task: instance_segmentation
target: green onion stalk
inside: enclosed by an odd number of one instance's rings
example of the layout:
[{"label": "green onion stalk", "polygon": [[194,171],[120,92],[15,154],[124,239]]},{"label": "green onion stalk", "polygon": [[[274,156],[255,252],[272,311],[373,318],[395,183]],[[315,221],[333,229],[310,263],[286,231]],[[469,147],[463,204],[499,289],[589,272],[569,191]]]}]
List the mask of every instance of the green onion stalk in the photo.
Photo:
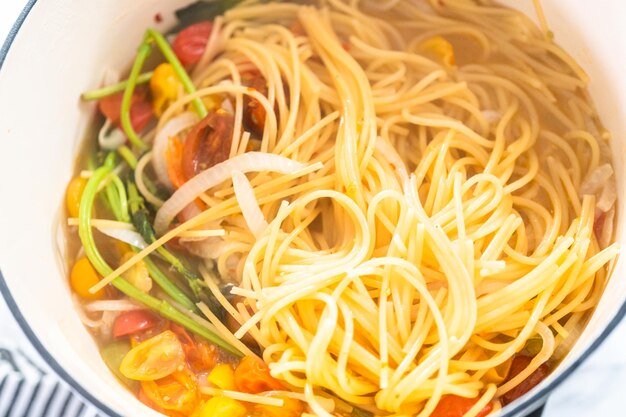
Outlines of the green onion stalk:
[{"label": "green onion stalk", "polygon": [[[96,246],[91,225],[91,215],[99,187],[107,178],[114,168],[115,162],[115,154],[110,154],[106,159],[104,165],[95,170],[86,185],[81,198],[79,213],[79,235],[87,257],[99,274],[105,276],[110,275],[113,271],[103,258]],[[143,292],[126,280],[117,276],[112,282],[113,286],[129,297],[137,301],[168,319],[184,327],[236,356],[242,356],[241,352],[223,340],[213,332],[199,324],[179,311],[166,301],[158,299]]]},{"label": "green onion stalk", "polygon": [[[111,172],[107,178],[113,176],[113,184],[109,183],[105,188],[106,197],[112,212],[118,221],[129,223],[134,216],[129,216],[129,199],[131,203],[136,197],[127,198],[126,190],[123,183],[118,176]],[[152,260],[146,257],[144,261],[152,278],[163,291],[175,301],[184,307],[197,313],[199,310],[193,301],[164,274]],[[130,204],[131,209],[135,207],[135,204]],[[115,188],[111,187],[115,183]]]},{"label": "green onion stalk", "polygon": [[[110,96],[119,92],[123,92],[126,88],[128,84],[128,80],[125,80],[118,83],[100,88],[100,89],[93,90],[85,92],[82,95],[83,100],[89,101],[98,100]],[[143,84],[149,82],[153,74],[152,71],[146,73],[140,74],[137,78],[136,84]]]},{"label": "green onion stalk", "polygon": [[[162,34],[153,29],[148,29],[141,44],[138,49],[129,77],[125,86],[120,115],[122,127],[130,141],[133,145],[142,150],[147,148],[146,144],[139,138],[132,125],[130,115],[130,110],[133,93],[138,82],[142,68],[146,60],[152,51],[152,44],[155,43],[171,66],[188,94],[193,94],[196,90],[189,76],[167,41]],[[208,114],[204,103],[199,98],[195,98],[192,103],[199,117],[204,118]]]}]

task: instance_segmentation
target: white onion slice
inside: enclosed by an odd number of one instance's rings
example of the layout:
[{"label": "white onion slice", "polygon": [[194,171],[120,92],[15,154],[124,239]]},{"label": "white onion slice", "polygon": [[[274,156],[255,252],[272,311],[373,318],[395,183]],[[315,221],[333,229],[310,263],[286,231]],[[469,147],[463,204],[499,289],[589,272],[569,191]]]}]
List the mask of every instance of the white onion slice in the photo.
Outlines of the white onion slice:
[{"label": "white onion slice", "polygon": [[171,119],[157,132],[153,146],[152,159],[152,164],[159,181],[169,189],[174,189],[169,177],[167,167],[166,155],[169,138],[177,135],[181,132],[195,125],[198,121],[197,114],[190,112],[185,112]]},{"label": "white onion slice", "polygon": [[266,228],[267,228],[268,224],[260,208],[252,187],[245,174],[239,171],[232,171],[232,178],[235,196],[242,211],[243,216],[252,234],[258,239]]},{"label": "white onion slice", "polygon": [[123,229],[119,228],[105,227],[101,227],[95,226],[99,231],[108,236],[119,240],[139,249],[143,249],[148,246],[142,236],[137,232],[133,230]]},{"label": "white onion slice", "polygon": [[155,220],[155,228],[158,234],[163,234],[175,216],[203,192],[231,178],[231,172],[237,170],[243,173],[266,171],[290,174],[305,168],[305,164],[275,154],[258,152],[251,152],[239,155],[213,166],[195,176],[178,189],[163,205],[157,212]]},{"label": "white onion slice", "polygon": [[124,132],[119,128],[115,127],[111,130],[112,123],[108,118],[101,128],[98,134],[98,142],[101,148],[108,150],[114,150],[124,144],[126,140],[126,136]]},{"label": "white onion slice", "polygon": [[617,194],[615,181],[613,179],[609,179],[606,183],[604,187],[596,204],[596,207],[600,210],[606,213],[613,207],[617,198]]},{"label": "white onion slice", "polygon": [[107,311],[114,311],[121,312],[142,309],[146,308],[137,303],[127,299],[119,299],[115,300],[100,300],[91,302],[84,305],[85,310],[92,312]]},{"label": "white onion slice", "polygon": [[613,169],[611,165],[607,163],[601,165],[595,169],[586,177],[582,183],[580,188],[581,194],[585,195],[586,194],[593,195],[601,189],[611,177],[614,173]]}]

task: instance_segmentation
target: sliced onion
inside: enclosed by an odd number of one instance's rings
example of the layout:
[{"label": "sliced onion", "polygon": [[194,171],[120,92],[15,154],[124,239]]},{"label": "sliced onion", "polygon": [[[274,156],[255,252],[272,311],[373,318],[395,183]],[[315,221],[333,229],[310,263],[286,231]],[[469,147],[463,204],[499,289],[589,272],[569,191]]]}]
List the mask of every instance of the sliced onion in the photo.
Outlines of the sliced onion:
[{"label": "sliced onion", "polygon": [[120,128],[116,127],[110,128],[112,127],[112,123],[108,118],[98,133],[98,142],[101,148],[108,150],[114,150],[118,148],[125,143],[126,139],[126,135]]},{"label": "sliced onion", "polygon": [[599,237],[599,244],[602,249],[608,247],[611,243],[613,236],[614,225],[615,217],[615,207],[613,206],[605,215],[604,224],[603,222],[602,230]]},{"label": "sliced onion", "polygon": [[123,229],[119,228],[105,227],[96,227],[99,231],[108,236],[119,240],[139,249],[143,249],[148,246],[142,236],[137,232],[133,230]]},{"label": "sliced onion", "polygon": [[306,168],[305,164],[275,154],[258,152],[251,152],[239,155],[213,166],[195,176],[178,189],[163,205],[157,212],[155,220],[155,228],[158,234],[163,234],[176,215],[186,206],[195,200],[198,195],[230,178],[233,171],[237,170],[243,173],[266,171],[290,174]]},{"label": "sliced onion", "polygon": [[606,162],[605,164],[601,165],[592,171],[584,180],[580,187],[581,194],[586,195],[594,195],[605,186],[606,182],[613,176],[614,172],[612,166]]},{"label": "sliced onion", "polygon": [[245,174],[239,171],[232,171],[232,178],[235,196],[242,211],[243,216],[252,234],[258,239],[266,228],[267,228],[268,224],[260,208],[252,187]]},{"label": "sliced onion", "polygon": [[173,189],[168,173],[166,156],[169,138],[177,135],[181,132],[195,125],[198,121],[197,115],[192,112],[185,112],[171,119],[157,132],[153,146],[152,159],[152,164],[159,181],[169,189]]},{"label": "sliced onion", "polygon": [[221,237],[208,237],[200,240],[191,238],[181,238],[180,240],[191,254],[204,259],[209,259],[213,260],[219,258],[224,253],[230,249],[232,243],[228,243]]},{"label": "sliced onion", "polygon": [[596,204],[596,207],[600,210],[606,213],[613,207],[617,198],[617,194],[615,180],[611,179],[606,182],[604,187]]},{"label": "sliced onion", "polygon": [[125,299],[117,299],[115,300],[101,300],[95,301],[85,304],[84,309],[91,312],[108,311],[114,311],[121,312],[141,309],[146,308],[131,300]]}]

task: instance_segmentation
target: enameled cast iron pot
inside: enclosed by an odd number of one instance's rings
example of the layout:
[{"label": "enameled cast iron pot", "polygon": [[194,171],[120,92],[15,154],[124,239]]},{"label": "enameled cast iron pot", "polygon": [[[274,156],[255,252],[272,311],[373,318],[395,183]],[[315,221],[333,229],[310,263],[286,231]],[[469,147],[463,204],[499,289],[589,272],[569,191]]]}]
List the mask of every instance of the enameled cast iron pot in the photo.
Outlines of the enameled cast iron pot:
[{"label": "enameled cast iron pot", "polygon": [[[105,414],[113,416],[159,416],[139,402],[117,382],[102,362],[95,344],[76,315],[70,296],[58,230],[64,193],[81,140],[94,111],[93,104],[80,103],[80,93],[99,84],[104,68],[127,68],[145,28],[151,26],[165,30],[173,24],[173,11],[191,0],[29,0],[0,52],[0,235],[0,289],[15,317],[36,349],[60,376]],[[542,0],[549,22],[558,42],[578,60],[591,76],[590,90],[605,124],[612,132],[619,197],[617,238],[624,246],[625,206],[624,158],[626,146],[626,28],[626,2],[619,0]],[[533,390],[504,409],[501,416],[524,416],[541,406],[550,392],[569,375],[606,337],[624,315],[626,308],[626,263],[623,256],[617,262],[611,279],[589,324],[571,352],[552,374]],[[533,15],[532,0],[507,0],[507,4]],[[164,19],[159,24],[154,20],[157,13]]]}]

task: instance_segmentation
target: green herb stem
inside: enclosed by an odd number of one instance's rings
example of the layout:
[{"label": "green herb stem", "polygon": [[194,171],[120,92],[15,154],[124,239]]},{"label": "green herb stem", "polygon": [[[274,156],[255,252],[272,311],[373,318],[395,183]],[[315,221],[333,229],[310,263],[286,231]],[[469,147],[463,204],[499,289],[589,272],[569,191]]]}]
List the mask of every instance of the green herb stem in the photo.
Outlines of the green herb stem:
[{"label": "green herb stem", "polygon": [[149,39],[145,38],[139,48],[129,76],[122,100],[120,118],[123,130],[132,144],[138,148],[143,150],[147,148],[146,144],[139,138],[132,125],[130,114],[130,109],[133,95],[137,82],[139,76],[145,61],[150,54],[152,49],[149,42]]},{"label": "green herb stem", "polygon": [[[193,94],[196,90],[194,85],[188,74],[176,55],[163,35],[159,32],[153,29],[147,29],[147,36],[154,40],[156,44],[172,67],[177,76],[183,85],[185,91],[189,94]],[[204,104],[198,97],[192,101],[192,103],[199,117],[202,118],[206,117],[208,113]]]},{"label": "green herb stem", "polygon": [[129,148],[125,145],[122,145],[116,149],[119,154],[126,162],[133,171],[136,167],[138,162],[137,159],[131,149]]},{"label": "green herb stem", "polygon": [[194,312],[198,313],[199,311],[194,302],[163,273],[150,257],[143,258],[151,277],[164,292],[180,305]]},{"label": "green herb stem", "polygon": [[[113,170],[115,153],[106,158],[104,165],[94,171],[86,185],[81,198],[79,213],[79,235],[87,257],[99,274],[105,277],[114,271],[102,257],[95,243],[91,223],[91,215],[99,186]],[[176,309],[166,301],[155,298],[143,292],[123,278],[117,277],[112,281],[112,285],[129,297],[154,310],[164,317],[175,322],[233,354],[238,356],[242,355],[238,350],[223,340],[216,334],[199,324]]]},{"label": "green herb stem", "polygon": [[[116,84],[110,85],[102,88],[89,91],[82,94],[82,98],[87,101],[98,100],[125,90],[128,84],[128,80],[124,80]],[[142,73],[137,77],[136,84],[143,84],[149,82],[153,74],[152,70],[151,72]]]}]

